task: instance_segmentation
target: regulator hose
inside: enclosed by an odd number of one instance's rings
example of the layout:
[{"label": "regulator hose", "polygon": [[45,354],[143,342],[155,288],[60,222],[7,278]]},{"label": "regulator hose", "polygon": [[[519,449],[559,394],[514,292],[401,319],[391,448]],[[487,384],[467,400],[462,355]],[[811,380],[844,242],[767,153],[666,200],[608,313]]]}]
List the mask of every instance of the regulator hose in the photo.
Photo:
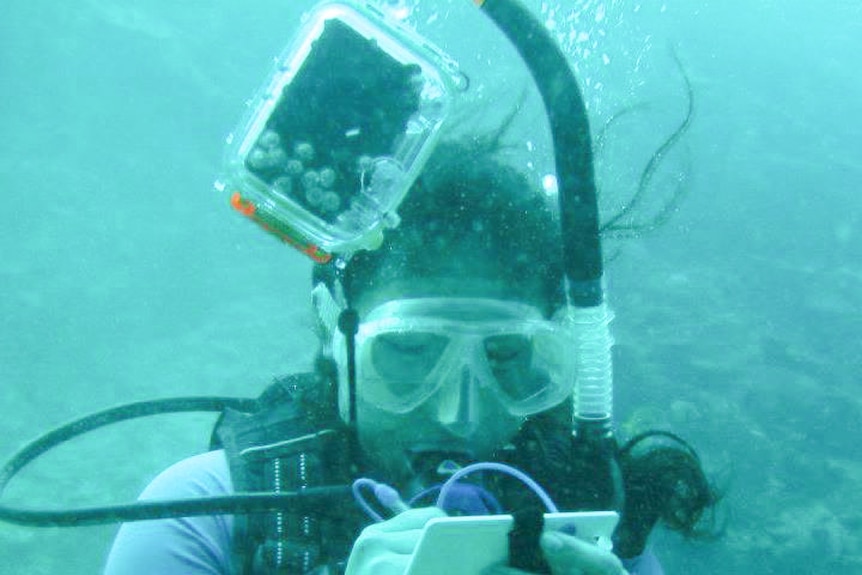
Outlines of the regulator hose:
[{"label": "regulator hose", "polygon": [[[0,504],[0,521],[36,527],[79,526],[175,517],[206,515],[252,513],[290,509],[316,508],[325,503],[336,504],[332,500],[342,500],[351,494],[349,485],[310,487],[300,492],[272,493],[245,493],[228,496],[158,501],[139,501],[135,503],[67,509],[23,508]],[[242,411],[250,410],[257,402],[252,399],[221,397],[187,397],[180,398],[135,402],[107,409],[72,421],[33,440],[18,451],[0,470],[0,499],[12,478],[32,461],[44,453],[73,438],[117,422],[160,414],[188,412],[221,412],[228,407]]]}]

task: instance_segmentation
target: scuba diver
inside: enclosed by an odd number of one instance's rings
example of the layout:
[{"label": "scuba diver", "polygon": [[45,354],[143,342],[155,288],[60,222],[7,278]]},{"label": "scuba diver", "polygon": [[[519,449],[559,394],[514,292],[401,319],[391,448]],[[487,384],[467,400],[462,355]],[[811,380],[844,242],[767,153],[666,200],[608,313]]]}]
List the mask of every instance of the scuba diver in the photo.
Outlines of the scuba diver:
[{"label": "scuba diver", "polygon": [[[589,485],[592,464],[573,460],[571,386],[560,379],[570,369],[572,337],[559,313],[566,308],[561,260],[549,246],[559,245],[559,223],[544,193],[501,158],[501,134],[440,143],[399,211],[401,221],[377,250],[357,253],[341,271],[320,264],[315,271],[314,303],[320,322],[320,351],[313,372],[279,379],[261,396],[257,413],[228,412],[215,432],[223,448],[184,460],[158,476],[141,496],[150,500],[225,495],[240,491],[294,490],[307,486],[347,483],[361,475],[378,478],[393,486],[414,509],[362,530],[369,520],[349,505],[281,513],[273,517],[208,516],[123,524],[108,560],[106,574],[163,573],[336,573],[350,553],[348,573],[403,573],[425,521],[443,515],[429,496],[450,472],[440,464],[463,466],[474,461],[504,461],[524,471],[547,489],[561,509],[597,509],[608,503],[595,496],[609,487]],[[618,449],[626,500],[615,549],[630,572],[645,575],[662,572],[646,544],[649,532],[660,517],[678,531],[689,532],[714,497],[692,452],[665,445],[648,450]],[[613,555],[561,534],[560,540],[541,540],[553,573],[565,573],[579,565],[585,573],[623,573]],[[483,514],[523,507],[526,494],[491,476],[473,490],[464,490],[453,513]],[[355,310],[355,398],[355,412],[351,417],[345,336],[339,329],[346,309]],[[348,421],[354,421],[359,449],[352,460]],[[348,307],[335,304],[337,291]],[[331,571],[314,571],[323,562]]]},{"label": "scuba diver", "polygon": [[[313,14],[231,139],[228,178],[217,187],[231,191],[233,208],[315,260],[311,298],[317,317],[318,352],[312,371],[276,379],[258,399],[225,405],[207,452],[179,462],[158,475],[141,494],[141,504],[206,499],[211,510],[127,514],[121,527],[107,559],[105,574],[387,574],[454,573],[452,564],[485,548],[436,548],[436,557],[420,556],[430,525],[458,525],[445,518],[480,521],[511,513],[507,554],[491,567],[500,573],[662,574],[647,540],[657,522],[686,535],[697,535],[697,525],[718,501],[693,448],[669,432],[647,432],[620,445],[613,433],[608,324],[612,316],[605,303],[589,129],[580,92],[565,59],[535,19],[514,0],[478,3],[519,49],[542,94],[553,133],[559,191],[552,195],[535,185],[505,154],[511,115],[498,129],[482,134],[449,131],[450,95],[465,87],[449,58],[363,5],[347,2],[326,4]],[[545,529],[562,511],[576,511],[568,530]],[[0,472],[0,488],[33,456],[28,455]],[[611,517],[605,538],[587,536],[590,527]],[[243,493],[248,506],[229,506]]]}]

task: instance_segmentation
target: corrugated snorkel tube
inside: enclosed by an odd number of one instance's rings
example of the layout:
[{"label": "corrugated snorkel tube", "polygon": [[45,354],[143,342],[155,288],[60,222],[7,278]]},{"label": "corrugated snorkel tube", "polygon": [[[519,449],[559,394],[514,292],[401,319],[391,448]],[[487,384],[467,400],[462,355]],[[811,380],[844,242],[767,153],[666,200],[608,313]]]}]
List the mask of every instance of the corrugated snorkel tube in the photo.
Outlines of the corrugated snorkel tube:
[{"label": "corrugated snorkel tube", "polygon": [[609,433],[612,414],[612,378],[611,347],[613,342],[608,326],[613,316],[604,300],[602,281],[603,268],[599,226],[599,217],[589,122],[578,83],[562,51],[543,25],[518,0],[474,0],[515,46],[530,71],[542,97],[551,129],[559,191],[559,198],[563,243],[563,261],[571,319],[579,328],[578,370],[574,394],[574,429],[584,432]]}]

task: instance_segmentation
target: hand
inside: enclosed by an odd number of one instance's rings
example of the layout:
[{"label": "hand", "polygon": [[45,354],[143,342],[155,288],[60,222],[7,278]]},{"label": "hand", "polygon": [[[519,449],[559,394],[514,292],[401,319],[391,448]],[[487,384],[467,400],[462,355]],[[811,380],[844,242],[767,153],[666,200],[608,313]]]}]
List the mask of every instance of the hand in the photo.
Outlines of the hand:
[{"label": "hand", "polygon": [[[556,532],[543,534],[539,541],[553,575],[627,575],[627,571],[623,567],[621,561],[610,552],[571,536]],[[528,575],[524,571],[504,566],[496,566],[486,571],[483,575]]]},{"label": "hand", "polygon": [[402,575],[405,571],[425,525],[431,519],[437,517],[445,517],[446,513],[435,507],[408,510],[389,520],[369,526],[364,529],[355,543],[349,557],[345,575]]}]

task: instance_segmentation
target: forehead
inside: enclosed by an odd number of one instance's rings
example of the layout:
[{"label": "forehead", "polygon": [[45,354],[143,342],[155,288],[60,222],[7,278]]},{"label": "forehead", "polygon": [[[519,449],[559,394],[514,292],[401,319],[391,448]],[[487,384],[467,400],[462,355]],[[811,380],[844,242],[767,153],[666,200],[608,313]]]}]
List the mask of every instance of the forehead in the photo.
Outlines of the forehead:
[{"label": "forehead", "polygon": [[547,307],[547,303],[542,296],[541,283],[526,281],[517,284],[499,279],[477,276],[464,276],[458,277],[446,275],[445,276],[405,278],[384,282],[362,292],[353,303],[360,317],[364,317],[373,309],[387,302],[402,299],[425,298],[479,298],[512,301],[529,304],[543,310]]}]

